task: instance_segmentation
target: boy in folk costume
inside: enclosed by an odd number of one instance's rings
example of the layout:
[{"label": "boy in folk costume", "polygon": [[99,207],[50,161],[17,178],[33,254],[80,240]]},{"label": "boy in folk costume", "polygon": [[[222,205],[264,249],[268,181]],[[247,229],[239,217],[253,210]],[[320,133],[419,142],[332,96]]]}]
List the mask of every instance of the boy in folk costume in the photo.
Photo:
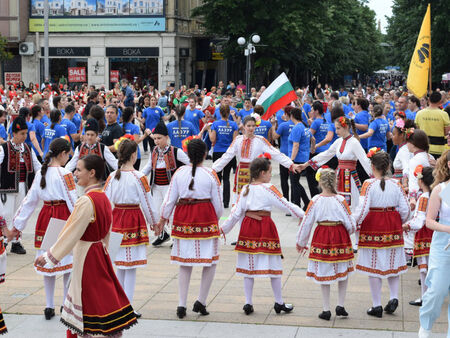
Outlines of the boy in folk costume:
[{"label": "boy in folk costume", "polygon": [[[21,117],[17,117],[12,124],[12,129],[13,135],[12,139],[0,146],[0,194],[3,205],[5,221],[11,225],[14,214],[22,202],[28,190],[31,186],[36,172],[41,168],[41,164],[38,160],[34,152],[25,143],[28,128],[25,120]],[[11,252],[19,254],[26,254],[26,251],[16,237],[16,239],[12,241]]]},{"label": "boy in folk costume", "polygon": [[[8,232],[7,225],[5,220],[1,215],[0,217],[0,284],[3,284],[5,280],[6,270],[6,251],[4,243],[4,239],[3,232],[6,234]],[[0,308],[0,335],[6,334],[7,330],[6,325]],[[3,208],[1,204],[0,205],[0,214],[3,214]]]},{"label": "boy in folk costume", "polygon": [[[150,175],[150,184],[155,208],[158,213],[168,189],[171,179],[177,169],[182,166],[189,163],[189,157],[179,148],[169,145],[169,141],[168,130],[164,122],[161,121],[157,124],[152,133],[152,137],[156,145],[153,149],[146,166],[142,169],[142,173],[146,176]],[[164,229],[162,234],[152,243],[153,246],[157,246],[169,240],[170,236],[165,229]]]},{"label": "boy in folk costume", "polygon": [[323,312],[319,314],[319,318],[329,321],[331,317],[330,304],[330,284],[338,281],[338,304],[336,308],[336,316],[348,316],[344,304],[349,275],[354,272],[353,261],[354,257],[350,235],[356,231],[356,224],[344,198],[336,192],[336,174],[334,170],[323,167],[316,173],[322,193],[313,197],[309,205],[298,232],[297,237],[297,250],[303,254],[308,250],[307,245],[310,233],[315,223],[318,223],[312,239],[308,266],[306,275],[308,279],[312,279],[321,286],[323,301]]},{"label": "boy in folk costume", "polygon": [[244,289],[246,300],[243,310],[248,315],[254,312],[252,298],[254,278],[270,277],[275,300],[274,309],[277,314],[283,311],[287,313],[293,310],[293,305],[284,303],[281,291],[282,287],[281,282],[282,271],[280,242],[276,226],[271,218],[271,209],[276,207],[300,219],[304,216],[304,211],[298,206],[287,201],[271,182],[272,168],[270,161],[270,155],[265,153],[251,162],[250,167],[250,182],[241,193],[229,217],[220,229],[224,235],[231,231],[237,223],[241,223],[239,236],[235,249],[238,253],[236,270],[237,274],[244,277]]}]

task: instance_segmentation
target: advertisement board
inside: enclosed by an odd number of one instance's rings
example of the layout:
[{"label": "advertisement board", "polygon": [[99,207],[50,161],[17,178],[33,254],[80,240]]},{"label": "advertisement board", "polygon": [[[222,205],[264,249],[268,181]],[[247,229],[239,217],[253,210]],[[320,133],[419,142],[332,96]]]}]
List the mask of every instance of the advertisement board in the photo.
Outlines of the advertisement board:
[{"label": "advertisement board", "polygon": [[68,70],[68,81],[72,83],[73,82],[86,82],[86,68],[84,67],[69,67]]},{"label": "advertisement board", "polygon": [[[49,32],[140,32],[165,31],[164,0],[49,0]],[[29,32],[43,32],[44,28],[44,23],[43,19],[44,11],[44,0],[30,0],[30,9]]]},{"label": "advertisement board", "polygon": [[3,82],[7,85],[13,85],[18,84],[19,81],[21,81],[21,72],[5,72],[4,74],[5,78],[5,82]]},{"label": "advertisement board", "polygon": [[110,81],[111,83],[115,83],[119,82],[119,71],[117,70],[110,70]]}]

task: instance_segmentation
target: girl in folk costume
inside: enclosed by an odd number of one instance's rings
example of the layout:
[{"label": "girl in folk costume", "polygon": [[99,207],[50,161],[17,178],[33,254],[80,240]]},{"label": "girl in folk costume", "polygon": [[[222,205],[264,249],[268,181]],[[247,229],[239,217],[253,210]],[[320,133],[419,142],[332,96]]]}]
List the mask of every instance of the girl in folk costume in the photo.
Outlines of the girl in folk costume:
[{"label": "girl in folk costume", "polygon": [[[169,145],[169,141],[168,130],[164,122],[160,121],[153,130],[152,137],[156,146],[153,148],[152,153],[145,167],[143,168],[142,173],[146,176],[150,175],[150,183],[154,205],[158,213],[159,211],[165,196],[169,188],[170,181],[176,170],[184,164],[189,164],[190,162],[189,157],[179,148]],[[160,236],[153,241],[152,245],[157,246],[169,240],[170,236],[165,229]]]},{"label": "girl in folk costume", "polygon": [[[134,292],[136,277],[136,268],[141,267],[145,267],[147,263],[147,256],[146,247],[149,243],[149,238],[147,224],[150,224],[150,229],[158,222],[150,191],[150,186],[145,175],[134,169],[134,164],[137,158],[137,144],[133,141],[127,139],[123,139],[118,147],[119,169],[110,175],[105,185],[104,190],[111,203],[115,204],[113,211],[113,220],[112,231],[124,234],[120,248],[116,257],[113,257],[115,266],[117,267],[117,276],[127,296],[130,303],[132,303]],[[137,314],[138,319],[141,314]]]},{"label": "girl in folk costume", "polygon": [[[428,265],[428,272],[426,278],[425,283],[428,288],[422,298],[422,305],[420,309],[420,323],[419,338],[425,338],[430,337],[432,327],[435,321],[439,318],[441,311],[443,302],[448,295],[450,286],[449,270],[450,268],[450,251],[448,248],[450,241],[450,206],[448,198],[444,198],[445,194],[440,194],[447,189],[450,181],[450,151],[447,149],[437,161],[434,173],[434,181],[426,215],[426,225],[430,230],[434,230],[431,243]],[[448,313],[450,324],[450,310]],[[450,328],[447,335],[450,336]],[[436,220],[439,215],[439,221]]]},{"label": "girl in folk costume", "polygon": [[[339,137],[327,150],[315,156],[310,160],[300,166],[301,171],[305,169],[309,166],[316,170],[321,166],[327,162],[334,156],[338,157],[337,180],[337,192],[345,198],[347,203],[354,209],[358,205],[359,193],[361,184],[356,169],[357,161],[359,161],[367,174],[371,174],[370,162],[366,156],[365,152],[359,141],[356,131],[354,121],[342,116],[335,120],[336,133]],[[352,127],[353,135],[349,132]]]},{"label": "girl in folk costume", "polygon": [[390,290],[390,300],[383,310],[388,313],[393,313],[398,305],[399,275],[407,271],[406,260],[403,245],[403,237],[402,224],[409,218],[410,209],[406,195],[400,184],[394,179],[387,178],[390,165],[390,157],[386,152],[380,151],[376,152],[372,148],[367,155],[371,161],[374,178],[365,181],[362,190],[359,204],[354,213],[360,233],[359,233],[357,270],[362,273],[368,275],[372,295],[373,305],[367,312],[370,316],[382,317],[383,311],[381,304],[381,295],[382,279],[387,279]]},{"label": "girl in folk costume", "polygon": [[[8,235],[8,230],[6,222],[4,218],[0,215],[0,284],[4,283],[5,279],[6,271],[6,250],[4,242],[4,235]],[[0,335],[7,333],[7,330],[3,315],[0,308]],[[3,214],[3,207],[0,203],[0,210],[2,216]]]},{"label": "girl in folk costume", "polygon": [[[417,177],[419,186],[422,192],[416,205],[412,219],[403,225],[403,229],[414,234],[414,246],[413,257],[417,258],[417,263],[419,268],[421,285],[422,297],[427,288],[425,281],[428,269],[428,260],[433,232],[431,229],[427,228],[425,224],[426,218],[426,213],[432,185],[434,179],[433,176],[433,169],[430,167],[423,167],[420,165],[415,168],[414,175]],[[410,305],[418,306],[422,306],[422,299],[421,298],[409,302]]]},{"label": "girl in folk costume", "polygon": [[393,127],[392,136],[393,144],[398,147],[398,151],[393,162],[394,176],[401,183],[403,187],[407,190],[408,184],[409,166],[409,162],[413,156],[409,150],[406,142],[407,138],[407,131],[414,127],[414,121],[410,120],[405,120],[400,118],[395,121],[394,129]]},{"label": "girl in folk costume", "polygon": [[[0,192],[4,197],[2,200],[4,211],[4,217],[8,225],[11,224],[14,214],[22,202],[28,190],[31,186],[36,172],[42,167],[33,151],[24,143],[27,137],[27,132],[28,128],[25,120],[21,117],[17,117],[12,124],[12,129],[13,135],[12,139],[0,146]],[[19,254],[26,254],[26,251],[18,240],[14,239],[12,242],[11,252]]]},{"label": "girl in folk costume", "polygon": [[227,220],[223,225],[221,229],[224,235],[232,230],[236,223],[241,223],[240,232],[235,250],[238,254],[236,270],[237,274],[244,277],[244,289],[246,300],[243,310],[248,315],[254,311],[252,299],[254,277],[270,277],[272,288],[275,298],[274,310],[278,313],[282,311],[289,312],[293,310],[293,305],[284,303],[281,291],[282,287],[281,282],[282,269],[281,258],[282,253],[278,234],[276,226],[271,218],[271,211],[274,206],[301,219],[305,212],[298,206],[287,201],[271,182],[272,168],[269,154],[265,153],[251,162],[250,167],[250,181],[241,193]]},{"label": "girl in folk costume", "polygon": [[311,245],[307,274],[307,279],[313,279],[316,283],[320,284],[323,298],[323,312],[319,314],[319,318],[327,320],[331,319],[330,302],[330,284],[338,281],[338,304],[335,310],[337,316],[348,316],[344,304],[349,275],[354,271],[353,262],[354,254],[349,234],[355,233],[356,225],[344,197],[337,195],[336,186],[336,175],[335,170],[322,168],[315,174],[323,193],[314,197],[310,203],[299,229],[297,236],[297,250],[303,254],[308,250],[307,245],[311,231],[315,223],[319,224],[314,233]]},{"label": "girl in folk costume", "polygon": [[40,266],[48,265],[53,266],[59,263],[67,254],[73,250],[73,269],[69,289],[64,304],[61,320],[68,328],[67,337],[71,337],[93,335],[120,336],[121,332],[136,323],[136,317],[133,309],[114,272],[108,253],[107,248],[112,220],[111,204],[106,195],[101,189],[100,183],[104,173],[104,161],[97,155],[88,155],[78,161],[75,173],[79,185],[85,188],[85,195],[78,199],[72,212],[56,243],[46,252],[35,260],[35,265]]},{"label": "girl in folk costume", "polygon": [[282,165],[292,171],[298,168],[289,157],[283,154],[277,149],[272,146],[264,137],[253,135],[256,127],[256,119],[249,115],[244,118],[243,124],[244,128],[243,135],[237,136],[224,154],[213,164],[212,169],[217,172],[222,171],[227,164],[236,156],[238,166],[236,170],[235,179],[234,192],[239,195],[243,187],[249,183],[250,179],[250,163],[259,155],[263,153],[269,153],[273,159],[277,161]]},{"label": "girl in folk costume", "polygon": [[171,253],[171,262],[180,265],[179,276],[179,305],[177,309],[177,315],[180,319],[186,316],[186,304],[191,275],[193,266],[203,266],[199,297],[193,307],[193,312],[199,312],[203,315],[208,315],[206,308],[206,301],[215,273],[216,267],[219,257],[219,229],[218,222],[223,211],[223,206],[221,197],[222,193],[217,175],[210,169],[202,165],[207,153],[207,148],[205,143],[199,139],[193,139],[187,146],[188,154],[191,164],[183,166],[177,170],[173,177],[161,208],[161,216],[157,232],[161,232],[175,208],[172,231],[173,245]]},{"label": "girl in folk costume", "polygon": [[[54,218],[62,220],[67,220],[73,210],[77,197],[75,184],[72,173],[63,167],[68,160],[71,149],[70,143],[66,139],[58,138],[51,143],[43,164],[41,170],[37,172],[35,179],[32,186],[15,215],[13,222],[12,235],[17,235],[25,229],[28,220],[32,215],[38,204],[41,200],[45,202],[39,214],[36,225],[35,234],[35,238],[36,258],[44,253],[41,246],[44,237],[50,220]],[[62,274],[64,275],[64,294],[63,303],[67,292],[68,282],[70,273],[72,269],[72,255],[68,253],[57,265],[51,266],[35,266],[36,272],[44,277],[44,284],[46,295],[46,306],[44,313],[47,320],[51,319],[55,315],[54,304],[54,295],[56,276]]]}]

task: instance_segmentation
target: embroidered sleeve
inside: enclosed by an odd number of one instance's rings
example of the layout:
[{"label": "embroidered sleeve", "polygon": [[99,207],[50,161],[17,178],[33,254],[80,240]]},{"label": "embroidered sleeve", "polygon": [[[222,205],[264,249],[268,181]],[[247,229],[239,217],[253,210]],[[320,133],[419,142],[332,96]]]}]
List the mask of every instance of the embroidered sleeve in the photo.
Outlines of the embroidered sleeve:
[{"label": "embroidered sleeve", "polygon": [[411,211],[410,205],[407,197],[401,185],[397,183],[396,187],[398,190],[399,198],[398,207],[398,211],[401,217],[403,223],[404,223],[409,219]]},{"label": "embroidered sleeve", "polygon": [[146,176],[142,176],[140,179],[142,185],[146,193],[150,192],[150,187]]},{"label": "embroidered sleeve", "polygon": [[13,227],[20,231],[24,230],[27,224],[27,221],[32,214],[36,208],[40,199],[39,195],[41,176],[39,171],[35,178],[29,191],[16,212],[14,217],[12,221]]},{"label": "embroidered sleeve", "polygon": [[411,219],[407,224],[409,225],[411,230],[415,232],[419,230],[425,225],[426,217],[426,213],[428,201],[428,198],[424,197],[420,197],[418,202],[414,211],[413,217]]},{"label": "embroidered sleeve", "polygon": [[237,141],[236,143],[237,137],[228,148],[226,152],[217,160],[213,163],[212,169],[217,172],[218,172],[222,171],[225,166],[236,156],[237,160],[239,160],[238,156],[237,158],[238,151],[237,147],[238,143]]},{"label": "embroidered sleeve", "polygon": [[[369,176],[372,175],[371,164],[370,160],[367,156],[363,148],[359,142],[355,140],[357,142],[352,142],[353,144],[351,148],[353,153],[358,160],[365,171]],[[352,139],[354,139],[353,136]]]},{"label": "embroidered sleeve", "polygon": [[355,220],[352,216],[352,214],[348,204],[344,198],[340,203],[340,204],[342,208],[344,220],[344,225],[350,235],[356,231],[356,224]]},{"label": "embroidered sleeve", "polygon": [[322,152],[315,156],[310,160],[308,162],[310,165],[312,169],[316,170],[327,162],[336,155],[336,150],[341,139],[337,139],[327,150]]},{"label": "embroidered sleeve", "polygon": [[223,213],[222,188],[219,180],[215,172],[211,170],[211,171],[207,169],[203,169],[210,175],[211,179],[211,203],[213,204],[218,220],[219,220]]},{"label": "embroidered sleeve", "polygon": [[368,214],[370,207],[370,190],[373,185],[372,186],[373,181],[366,181],[367,185],[365,190],[364,195],[360,195],[358,205],[354,211],[353,216],[355,220],[357,225],[360,225]]},{"label": "embroidered sleeve", "polygon": [[148,223],[152,225],[156,224],[158,221],[158,216],[156,208],[155,208],[146,176],[143,176],[139,178],[137,172],[132,172],[138,183],[137,189],[141,203],[141,207]]},{"label": "embroidered sleeve", "polygon": [[172,177],[168,190],[164,198],[160,211],[160,217],[165,219],[169,219],[172,212],[179,197],[178,185],[177,182],[179,179],[183,179],[183,173],[186,173],[188,167],[182,166],[184,167],[179,168]]},{"label": "embroidered sleeve", "polygon": [[304,214],[305,214],[303,210],[298,206],[286,200],[283,196],[278,190],[275,186],[271,185],[268,189],[267,186],[263,186],[265,190],[270,192],[269,196],[268,196],[271,200],[272,205],[279,209],[280,209],[298,218],[303,218]]},{"label": "embroidered sleeve", "polygon": [[75,190],[76,187],[74,179],[72,174],[70,173],[63,176],[64,178],[65,183],[69,191]]},{"label": "embroidered sleeve", "polygon": [[72,212],[76,201],[77,199],[77,195],[75,182],[72,173],[70,173],[63,175],[63,174],[65,170],[61,168],[58,168],[58,174],[62,180],[63,181],[62,186],[63,193],[64,197],[64,199],[70,212]]},{"label": "embroidered sleeve", "polygon": [[370,181],[366,181],[363,183],[363,187],[362,185],[360,196],[365,196],[367,191],[367,189],[369,186],[371,182]]},{"label": "embroidered sleeve", "polygon": [[297,243],[299,246],[306,247],[308,243],[310,235],[312,228],[316,221],[315,211],[316,211],[317,200],[312,199],[309,204],[306,212],[300,224],[299,229],[297,233]]},{"label": "embroidered sleeve", "polygon": [[152,169],[152,154],[150,154],[150,157],[149,155],[148,160],[145,166],[141,171],[145,176],[148,176],[150,173]]},{"label": "embroidered sleeve", "polygon": [[261,136],[259,138],[263,143],[263,151],[269,153],[274,160],[278,162],[283,166],[286,168],[291,169],[289,168],[293,165],[293,161],[287,156],[271,145],[266,139]]},{"label": "embroidered sleeve", "polygon": [[244,188],[241,192],[236,203],[232,208],[229,216],[222,226],[222,231],[226,234],[230,232],[236,224],[236,223],[240,222],[244,218],[246,210],[246,203],[248,195],[246,196],[243,195],[247,188]]}]

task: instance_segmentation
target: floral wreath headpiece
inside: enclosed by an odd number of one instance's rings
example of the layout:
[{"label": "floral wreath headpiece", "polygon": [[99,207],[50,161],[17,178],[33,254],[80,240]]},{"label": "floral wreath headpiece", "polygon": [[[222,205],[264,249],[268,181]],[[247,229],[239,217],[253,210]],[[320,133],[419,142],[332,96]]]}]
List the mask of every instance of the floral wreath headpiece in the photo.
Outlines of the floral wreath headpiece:
[{"label": "floral wreath headpiece", "polygon": [[409,139],[414,133],[414,129],[415,131],[414,127],[410,128],[409,128],[405,130],[406,135],[406,139]]},{"label": "floral wreath headpiece", "polygon": [[422,179],[423,177],[423,167],[422,165],[418,165],[415,169],[414,172],[414,176],[418,179]]},{"label": "floral wreath headpiece", "polygon": [[404,111],[400,111],[396,114],[403,118],[406,118],[406,113]]},{"label": "floral wreath headpiece", "polygon": [[64,135],[64,136],[59,137],[65,140],[70,144],[71,142],[70,137],[68,135]]},{"label": "floral wreath headpiece", "polygon": [[405,123],[406,122],[402,119],[397,119],[395,122],[395,127],[399,128],[402,132],[404,131]]},{"label": "floral wreath headpiece", "polygon": [[135,140],[133,135],[129,134],[125,134],[125,135],[119,138],[114,144],[115,149],[118,150],[120,146],[121,143],[126,139],[133,141]]},{"label": "floral wreath headpiece", "polygon": [[200,139],[201,138],[197,135],[194,135],[190,136],[186,138],[182,141],[182,147],[183,151],[187,153],[188,148],[187,150],[188,145],[192,140],[196,139]]},{"label": "floral wreath headpiece", "polygon": [[344,116],[340,116],[342,117],[339,117],[338,121],[343,128],[347,128],[348,126],[347,120]]},{"label": "floral wreath headpiece", "polygon": [[263,153],[259,155],[258,154],[258,158],[265,158],[269,160],[271,160],[271,156],[270,153],[267,153],[265,152]]},{"label": "floral wreath headpiece", "polygon": [[257,113],[251,113],[251,117],[253,117],[256,121],[255,123],[257,127],[258,126],[261,124],[261,116]]},{"label": "floral wreath headpiece", "polygon": [[381,151],[381,148],[376,147],[372,147],[374,148],[371,148],[367,154],[367,157],[370,158],[371,158],[376,154]]},{"label": "floral wreath headpiece", "polygon": [[319,182],[321,177],[321,173],[322,173],[324,169],[328,169],[329,167],[325,165],[320,168],[319,169],[316,173],[315,176],[316,181]]}]

